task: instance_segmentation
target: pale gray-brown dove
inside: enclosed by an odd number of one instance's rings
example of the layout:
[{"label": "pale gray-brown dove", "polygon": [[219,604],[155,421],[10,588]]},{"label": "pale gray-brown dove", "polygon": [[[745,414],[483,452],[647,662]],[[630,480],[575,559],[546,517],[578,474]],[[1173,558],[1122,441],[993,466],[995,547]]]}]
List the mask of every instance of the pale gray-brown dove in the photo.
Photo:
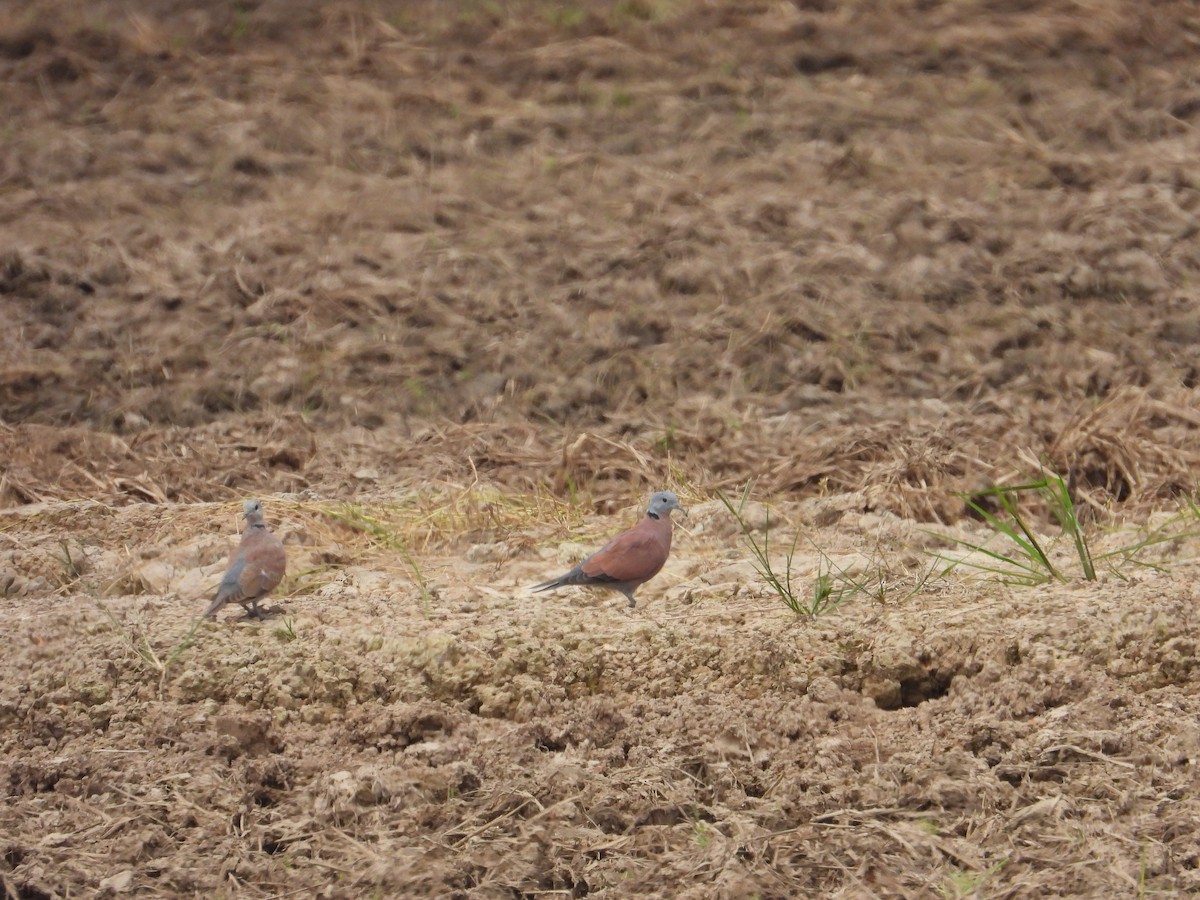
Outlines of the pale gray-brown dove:
[{"label": "pale gray-brown dove", "polygon": [[269,530],[264,521],[261,501],[254,499],[245,501],[243,510],[246,526],[239,545],[232,554],[230,564],[219,586],[216,596],[204,614],[204,618],[212,617],[229,602],[236,602],[242,605],[250,616],[263,618],[257,603],[281,582],[286,570],[286,554],[280,539]]},{"label": "pale gray-brown dove", "polygon": [[671,510],[686,513],[673,492],[665,491],[653,494],[645,517],[635,525],[613,538],[600,549],[565,574],[530,589],[535,592],[576,585],[600,587],[620,591],[628,600],[631,608],[636,605],[634,590],[658,574],[668,559],[672,537]]}]

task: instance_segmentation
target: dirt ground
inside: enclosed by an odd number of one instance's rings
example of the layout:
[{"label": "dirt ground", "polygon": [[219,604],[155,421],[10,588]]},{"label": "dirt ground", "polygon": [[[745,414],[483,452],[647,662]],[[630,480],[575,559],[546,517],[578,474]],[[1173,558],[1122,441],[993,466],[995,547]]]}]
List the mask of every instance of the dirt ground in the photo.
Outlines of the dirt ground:
[{"label": "dirt ground", "polygon": [[[909,0],[902,2],[682,0],[241,1],[9,0],[0,10],[0,888],[8,897],[1114,897],[1200,893],[1200,616],[1197,612],[1200,335],[1200,19],[1191,0]],[[1046,509],[1026,511],[1064,578],[1027,588],[970,564],[943,571],[962,541],[1004,548],[961,495],[1046,470],[1067,478],[1100,570],[1090,582]],[[617,595],[527,592],[639,516],[649,492],[666,486],[688,506],[668,565],[629,611]],[[222,573],[245,496],[259,496],[291,559],[268,620],[196,622]],[[862,586],[816,620],[792,614],[764,583],[719,496],[751,484],[745,527],[792,575],[805,599],[822,583]]]}]

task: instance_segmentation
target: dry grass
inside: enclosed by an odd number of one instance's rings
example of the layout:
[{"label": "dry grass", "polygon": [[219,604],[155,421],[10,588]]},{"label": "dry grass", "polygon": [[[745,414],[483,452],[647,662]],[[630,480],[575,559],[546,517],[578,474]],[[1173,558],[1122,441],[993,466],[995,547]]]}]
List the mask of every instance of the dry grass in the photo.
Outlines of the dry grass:
[{"label": "dry grass", "polygon": [[[545,482],[625,495],[630,477],[663,482],[665,450],[686,478],[728,487],[769,472],[773,490],[865,489],[882,508],[932,521],[961,516],[953,491],[998,478],[1020,450],[1081,472],[1092,507],[1176,493],[1192,463],[1194,421],[1162,410],[1191,408],[1179,379],[1194,362],[1186,340],[1157,355],[1140,349],[1186,326],[1168,304],[1148,303],[1185,285],[1195,262],[1181,245],[1191,214],[1173,193],[1181,126],[1135,119],[1102,136],[1086,127],[1110,70],[1090,55],[1097,46],[1130,47],[1160,105],[1187,101],[1148,51],[1169,55],[1184,35],[1111,4],[1081,24],[1070,5],[979,18],[940,8],[938,34],[899,35],[886,20],[766,9],[692,11],[724,30],[709,64],[675,40],[681,10],[584,4],[556,41],[538,4],[432,6],[427,17],[353,7],[297,15],[329,36],[313,48],[333,68],[320,79],[273,39],[283,25],[263,14],[208,10],[189,23],[64,2],[49,32],[13,10],[6,31],[32,53],[9,57],[14,109],[13,159],[21,188],[42,190],[95,240],[66,241],[59,215],[26,219],[5,265],[18,331],[37,338],[4,371],[4,408],[15,465],[4,473],[5,502],[86,497],[115,501],[218,499],[249,490],[330,489],[340,467],[374,468],[381,447],[403,448],[396,462],[463,482],[471,465],[489,480],[525,490]],[[80,70],[53,83],[55,106],[98,99],[126,143],[92,132],[83,143],[95,157],[139,159],[124,185],[120,170],[38,150],[53,141],[31,114],[56,52]],[[1131,383],[1144,395],[1139,472],[1118,438],[1081,430],[1099,402],[1119,425]],[[1014,72],[1007,54],[1032,46],[1079,53],[1096,63],[1100,88],[1039,57],[1030,72]],[[488,34],[477,53],[490,78],[480,84],[470,61],[431,64],[426,42],[466,40]],[[142,228],[139,203],[187,210],[153,234]],[[28,422],[82,425],[68,454]],[[86,308],[94,327],[120,336],[107,348],[91,348],[88,328],[65,327]],[[162,76],[149,94],[106,91],[148,70]],[[1048,364],[1057,347],[1084,345],[1071,367]],[[85,299],[95,290],[128,298],[112,309]],[[112,208],[132,190],[127,213],[95,218],[88,210]],[[595,443],[552,468],[586,431]],[[201,137],[225,127],[231,135],[220,152]],[[1103,191],[1062,183],[1072,167]],[[177,76],[209,88],[186,101]],[[361,485],[344,475],[335,488],[349,496]],[[81,186],[72,198],[57,192],[65,178]],[[829,166],[857,154],[866,168]],[[790,35],[813,27],[802,52]],[[624,93],[632,107],[602,101]],[[806,184],[803,197],[778,186]]]}]

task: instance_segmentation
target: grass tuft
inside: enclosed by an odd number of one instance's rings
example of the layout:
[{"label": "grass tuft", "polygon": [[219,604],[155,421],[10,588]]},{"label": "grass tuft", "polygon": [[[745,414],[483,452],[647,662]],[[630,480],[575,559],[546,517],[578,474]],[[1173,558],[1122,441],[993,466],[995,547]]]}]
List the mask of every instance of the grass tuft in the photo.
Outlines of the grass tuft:
[{"label": "grass tuft", "polygon": [[124,637],[130,648],[149,672],[158,675],[158,694],[162,696],[169,671],[185,650],[191,647],[195,641],[195,636],[204,618],[197,618],[183,638],[172,647],[165,656],[160,658],[143,629],[136,625],[129,625],[119,620],[106,604],[98,602],[99,606],[115,630]]},{"label": "grass tuft", "polygon": [[[936,562],[915,575],[898,575],[891,565],[877,553],[871,556],[869,565],[860,573],[839,565],[809,538],[808,542],[818,555],[817,572],[809,590],[803,589],[795,572],[794,561],[800,533],[794,535],[784,556],[782,568],[777,568],[770,558],[770,519],[768,513],[760,543],[743,515],[751,486],[748,482],[736,505],[721,491],[717,491],[718,498],[734,518],[751,553],[752,561],[765,583],[795,615],[814,620],[833,611],[855,596],[865,596],[880,604],[906,599],[922,591],[937,572]],[[898,597],[893,596],[896,587],[911,579],[911,586]]]},{"label": "grass tuft", "polygon": [[275,629],[274,636],[286,643],[292,642],[298,639],[298,635],[295,630],[295,623],[293,617],[285,617],[282,622],[281,626]]},{"label": "grass tuft", "polygon": [[838,607],[856,591],[849,588],[841,570],[823,553],[817,575],[810,592],[803,591],[794,572],[794,557],[800,533],[795,534],[785,554],[782,570],[777,569],[770,558],[770,521],[768,512],[761,543],[743,516],[752,484],[748,482],[736,505],[721,491],[717,490],[717,497],[734,518],[751,555],[753,564],[765,583],[794,614],[814,620]]},{"label": "grass tuft", "polygon": [[[959,567],[975,570],[1008,585],[1033,586],[1053,581],[1064,583],[1079,579],[1087,581],[1098,580],[1096,562],[1102,562],[1113,576],[1126,580],[1129,566],[1154,566],[1142,558],[1145,552],[1155,546],[1200,534],[1200,530],[1182,528],[1180,524],[1200,518],[1200,512],[1191,500],[1181,514],[1154,528],[1141,539],[1099,555],[1093,553],[1091,540],[1081,523],[1071,484],[1059,474],[1044,475],[1040,479],[1013,486],[998,486],[960,496],[1004,544],[1000,549],[990,546],[991,539],[981,542],[930,532],[969,552],[965,556],[954,558],[937,553],[935,563],[945,564],[944,575]],[[1042,506],[1057,524],[1061,534],[1046,545],[1034,534],[1029,506]],[[1064,539],[1070,542],[1074,563],[1070,569],[1052,559],[1051,550]],[[989,508],[988,499],[1000,509]]]},{"label": "grass tuft", "polygon": [[[996,550],[983,543],[977,544],[965,539],[949,537],[951,543],[970,551],[970,555],[961,559],[939,558],[948,564],[947,573],[960,565],[996,575],[1002,583],[1030,586],[1054,580],[1065,582],[1069,579],[1054,564],[1031,528],[1027,516],[1020,508],[1020,498],[1029,495],[1039,498],[1049,506],[1056,507],[1056,515],[1065,532],[1069,529],[1084,562],[1084,572],[1095,578],[1086,541],[1080,529],[1070,493],[1060,476],[1055,476],[1014,486],[998,486],[979,491],[959,495],[973,512],[1010,545],[1007,551]],[[985,502],[990,499],[996,502],[1001,510],[994,513]],[[976,554],[982,555],[987,561],[976,561],[970,557]]]}]

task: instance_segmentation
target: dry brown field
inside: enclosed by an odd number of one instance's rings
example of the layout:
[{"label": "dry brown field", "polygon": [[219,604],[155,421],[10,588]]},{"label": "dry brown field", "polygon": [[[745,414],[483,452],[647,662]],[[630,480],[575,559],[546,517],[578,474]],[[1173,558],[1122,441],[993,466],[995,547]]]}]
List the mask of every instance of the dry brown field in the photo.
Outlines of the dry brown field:
[{"label": "dry brown field", "polygon": [[[1200,893],[1199,518],[1194,505],[1200,461],[1200,17],[1192,0],[459,0],[6,0],[0,20],[0,897],[1009,898],[1178,896]],[[638,517],[650,492],[665,487],[683,499],[672,558],[630,611],[617,594],[527,592]],[[973,545],[1011,556],[1012,544],[964,500],[964,493],[1061,475],[1096,565],[1092,580],[1049,507],[1020,494],[1019,513],[1062,577],[1013,585]],[[246,497],[261,497],[291,564],[263,622],[229,611],[197,623],[222,573]],[[808,603],[824,588],[834,606],[816,617],[792,613],[754,567],[752,539]],[[743,529],[718,498],[743,496]]]}]

